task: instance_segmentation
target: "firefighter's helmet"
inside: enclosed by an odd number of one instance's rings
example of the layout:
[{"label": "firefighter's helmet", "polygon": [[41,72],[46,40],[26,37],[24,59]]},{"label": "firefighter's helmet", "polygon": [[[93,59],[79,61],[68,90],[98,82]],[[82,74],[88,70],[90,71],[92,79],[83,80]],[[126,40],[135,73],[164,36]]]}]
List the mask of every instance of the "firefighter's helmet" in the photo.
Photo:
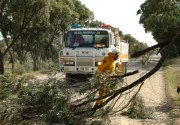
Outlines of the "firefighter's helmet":
[{"label": "firefighter's helmet", "polygon": [[114,49],[112,52],[113,53],[115,57],[114,56],[114,60],[117,60],[119,56],[120,52]]},{"label": "firefighter's helmet", "polygon": [[118,55],[120,52],[115,49],[111,51],[113,52],[112,53],[116,55]]}]

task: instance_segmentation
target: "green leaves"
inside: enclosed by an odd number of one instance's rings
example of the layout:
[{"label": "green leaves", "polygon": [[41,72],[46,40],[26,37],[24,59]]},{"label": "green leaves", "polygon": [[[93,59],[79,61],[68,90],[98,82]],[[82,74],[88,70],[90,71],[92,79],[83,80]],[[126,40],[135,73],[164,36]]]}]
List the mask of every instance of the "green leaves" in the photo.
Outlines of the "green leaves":
[{"label": "green leaves", "polygon": [[56,120],[60,123],[64,124],[69,121],[71,120],[69,119],[68,121],[68,116],[70,115],[69,110],[69,99],[70,93],[65,89],[61,87],[64,86],[64,81],[51,78],[46,81],[35,81],[35,80],[30,82],[29,80],[25,81],[20,79],[24,79],[10,76],[6,75],[8,76],[4,76],[0,77],[0,95],[1,93],[0,100],[0,120],[6,122],[4,123],[9,123],[16,124],[20,121],[27,120],[35,118],[39,118],[39,121],[46,119],[48,123],[49,122],[57,122],[54,120]]},{"label": "green leaves", "polygon": [[148,47],[148,46],[145,42],[147,41],[144,41],[144,43],[142,42],[140,42],[133,37],[129,34],[127,34],[123,36],[123,39],[128,39],[129,45],[129,53],[130,55],[137,51],[143,50],[144,49]]},{"label": "green leaves", "polygon": [[[138,10],[137,14],[141,14],[139,23],[142,24],[143,24],[144,27],[146,32],[151,32],[154,38],[159,42],[171,41],[174,36],[179,32],[180,32],[180,10],[179,1],[177,0],[163,0],[159,1],[155,0],[146,0],[146,2],[141,5],[141,9],[139,10]],[[173,48],[173,50],[174,50],[176,51],[177,50]],[[177,56],[179,52],[180,54],[180,51],[178,51]],[[171,54],[173,51],[169,53]],[[179,45],[178,46],[179,48]]]},{"label": "green leaves", "polygon": [[149,107],[146,107],[143,99],[141,98],[143,97],[138,96],[136,97],[135,97],[133,101],[131,103],[127,111],[123,112],[122,115],[126,115],[130,117],[130,118],[141,119],[150,119],[154,118],[153,109]]},{"label": "green leaves", "polygon": [[[139,11],[138,9],[138,14],[140,14],[139,12],[141,11],[140,23],[143,24],[144,28],[148,31],[152,32],[153,36],[159,41],[163,37],[167,35],[168,35],[170,29],[173,29],[173,32],[177,32],[175,31],[178,30],[180,26],[179,24],[180,18],[180,7],[177,5],[176,0],[163,0],[159,1],[153,0],[147,0],[146,2],[141,5],[141,9]],[[172,33],[172,30],[171,31]]]},{"label": "green leaves", "polygon": [[9,42],[7,46],[3,52],[3,56],[9,51],[14,51],[17,55],[18,60],[22,65],[26,61],[27,53],[31,56],[34,66],[34,70],[37,70],[42,60],[49,60],[49,59],[53,60],[57,59],[58,53],[57,54],[58,46],[58,42],[63,38],[64,34],[68,29],[72,23],[80,23],[85,24],[86,21],[89,20],[89,17],[92,16],[92,12],[78,0],[57,0],[53,1],[49,0],[0,0],[0,30],[6,42],[9,37]]}]

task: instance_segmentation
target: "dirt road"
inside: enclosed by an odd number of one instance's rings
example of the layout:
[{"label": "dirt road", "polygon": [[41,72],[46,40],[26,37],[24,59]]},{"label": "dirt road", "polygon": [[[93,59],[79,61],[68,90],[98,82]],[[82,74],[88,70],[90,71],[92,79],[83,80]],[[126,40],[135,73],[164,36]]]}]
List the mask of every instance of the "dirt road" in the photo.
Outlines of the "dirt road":
[{"label": "dirt road", "polygon": [[[125,116],[123,116],[119,114],[112,115],[110,118],[110,125],[170,125],[171,121],[168,117],[168,112],[169,107],[166,102],[167,100],[165,92],[165,84],[164,82],[162,69],[161,69],[143,83],[144,84],[141,89],[139,94],[143,99],[147,107],[151,107],[153,109],[154,113],[154,118],[152,119],[131,119]],[[149,71],[155,64],[153,63],[149,63],[146,68],[142,67],[142,65],[138,62],[130,62],[129,65],[129,71],[139,70],[139,73],[135,75],[127,77],[127,83],[129,84],[140,77],[145,73]]]},{"label": "dirt road", "polygon": [[[131,119],[127,117],[120,115],[115,115],[111,117],[111,125],[170,125],[170,121],[171,122],[168,117],[168,108],[169,108],[166,102],[165,85],[163,78],[163,73],[161,69],[160,70],[153,75],[153,76],[146,80],[143,86],[140,91],[140,95],[143,99],[145,103],[145,105],[152,108],[154,112],[154,118],[152,119],[143,119],[141,120]],[[130,72],[132,70],[139,69],[140,72],[138,74],[131,76],[127,78],[127,82],[130,83],[136,79],[137,79],[149,70],[150,67],[151,69],[153,65],[151,62],[147,67],[149,68],[145,69],[146,68],[142,67],[140,63],[136,62],[131,62],[129,65]]]}]

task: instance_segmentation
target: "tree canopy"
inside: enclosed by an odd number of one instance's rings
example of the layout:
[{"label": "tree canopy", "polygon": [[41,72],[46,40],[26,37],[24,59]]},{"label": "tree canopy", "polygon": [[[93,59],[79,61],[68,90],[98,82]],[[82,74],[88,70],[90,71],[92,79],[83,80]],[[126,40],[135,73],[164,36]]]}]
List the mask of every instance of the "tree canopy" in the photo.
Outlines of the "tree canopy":
[{"label": "tree canopy", "polygon": [[124,40],[125,39],[126,40],[127,38],[129,45],[129,53],[130,55],[137,51],[143,50],[144,49],[148,47],[149,46],[145,43],[141,42],[137,40],[129,34],[126,34],[122,36]]},{"label": "tree canopy", "polygon": [[[170,41],[174,36],[180,32],[180,1],[178,0],[159,0],[161,1],[153,0],[146,0],[141,6],[141,7],[137,12],[137,14],[141,14],[139,23],[142,24],[143,24],[144,27],[146,32],[151,32],[153,36],[156,40],[158,43]],[[170,55],[173,56],[178,56],[180,53],[180,43],[178,42],[176,42],[175,46],[173,48],[170,52]],[[163,51],[160,52],[163,54]],[[178,39],[176,40],[179,41]]]},{"label": "tree canopy", "polygon": [[75,23],[86,24],[89,20],[93,20],[93,13],[84,5],[78,0],[57,0],[53,1],[49,0],[30,0],[32,1],[26,0],[18,0],[14,1],[10,0],[0,0],[0,32],[1,32],[7,47],[7,48],[3,50],[1,48],[1,55],[0,61],[2,65],[0,65],[2,73],[3,73],[3,58],[7,52],[11,55],[11,58],[15,58],[11,51],[16,52],[17,58],[21,64],[25,62],[25,57],[29,52],[34,63],[34,69],[37,69],[39,63],[38,62],[39,58],[44,60],[47,59],[57,58],[57,53],[55,49],[57,41],[60,41],[59,38],[62,37],[65,32],[70,26],[71,24]]}]

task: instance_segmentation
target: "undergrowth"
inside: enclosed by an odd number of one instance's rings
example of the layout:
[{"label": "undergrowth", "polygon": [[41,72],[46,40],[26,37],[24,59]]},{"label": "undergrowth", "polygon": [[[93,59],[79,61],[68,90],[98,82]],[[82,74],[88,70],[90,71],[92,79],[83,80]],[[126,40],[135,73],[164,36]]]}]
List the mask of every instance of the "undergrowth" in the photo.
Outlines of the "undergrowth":
[{"label": "undergrowth", "polygon": [[106,82],[105,87],[111,90],[116,89],[116,85],[118,82],[122,82],[122,78],[118,80],[120,81],[110,80],[107,79],[107,74],[102,76],[93,76],[81,90],[80,87],[78,93],[73,93],[67,86],[65,79],[58,79],[54,77],[50,77],[45,80],[36,80],[32,74],[27,73],[22,75],[16,75],[8,74],[0,76],[0,121],[4,124],[35,124],[56,123],[64,125],[84,125],[85,123],[100,124],[104,124],[107,120],[107,112],[103,110],[99,110],[96,114],[97,114],[94,118],[89,120],[88,112],[83,115],[76,115],[76,113],[83,111],[89,112],[95,102],[93,102],[75,109],[72,108],[72,94],[78,94],[83,97],[84,95],[86,96],[85,100],[81,100],[80,102],[90,100],[95,98],[98,92],[98,88],[101,87],[99,82]]},{"label": "undergrowth", "polygon": [[125,115],[131,118],[140,119],[150,119],[154,117],[153,110],[152,108],[148,107],[145,106],[143,99],[139,96],[137,96],[131,103],[128,109],[126,110],[128,111],[123,112],[122,115]]},{"label": "undergrowth", "polygon": [[60,80],[57,80],[53,78],[43,82],[35,81],[27,81],[22,78],[17,78],[16,76],[10,75],[3,75],[5,76],[0,76],[0,119],[4,124],[8,123],[15,124],[19,123],[22,121],[26,120],[39,119],[39,121],[45,121],[51,123],[56,122],[64,124],[68,124],[68,123],[72,122],[70,117],[69,108],[69,100],[70,94],[67,90],[63,89],[64,81]]}]

